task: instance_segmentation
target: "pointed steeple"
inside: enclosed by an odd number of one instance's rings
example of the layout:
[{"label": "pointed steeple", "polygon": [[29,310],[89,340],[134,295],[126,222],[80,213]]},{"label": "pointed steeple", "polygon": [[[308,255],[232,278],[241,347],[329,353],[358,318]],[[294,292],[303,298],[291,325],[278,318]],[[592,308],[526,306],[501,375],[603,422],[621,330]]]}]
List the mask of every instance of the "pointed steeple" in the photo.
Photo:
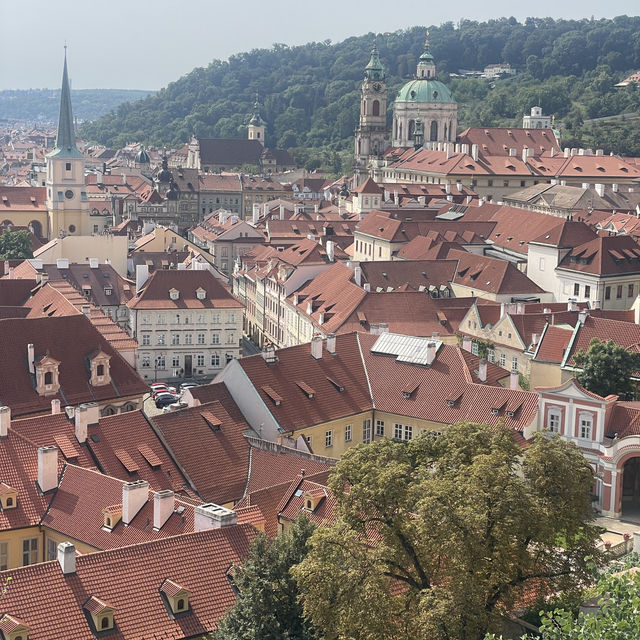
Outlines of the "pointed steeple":
[{"label": "pointed steeple", "polygon": [[250,124],[256,126],[264,126],[265,124],[261,117],[260,112],[260,106],[258,93],[256,92],[254,105],[253,106],[253,111],[252,116],[250,120]]},{"label": "pointed steeple", "polygon": [[49,155],[52,157],[82,157],[75,144],[75,134],[73,122],[71,99],[68,76],[66,53],[66,44],[60,103],[59,118],[55,150]]},{"label": "pointed steeple", "polygon": [[434,59],[430,51],[429,40],[429,32],[427,29],[423,54],[419,58],[417,68],[417,78],[419,79],[423,78],[436,79],[436,69]]},{"label": "pointed steeple", "polygon": [[374,44],[371,53],[370,61],[365,68],[365,78],[372,80],[384,80],[385,76],[384,72],[384,68],[380,59],[377,47],[377,41],[374,40]]}]

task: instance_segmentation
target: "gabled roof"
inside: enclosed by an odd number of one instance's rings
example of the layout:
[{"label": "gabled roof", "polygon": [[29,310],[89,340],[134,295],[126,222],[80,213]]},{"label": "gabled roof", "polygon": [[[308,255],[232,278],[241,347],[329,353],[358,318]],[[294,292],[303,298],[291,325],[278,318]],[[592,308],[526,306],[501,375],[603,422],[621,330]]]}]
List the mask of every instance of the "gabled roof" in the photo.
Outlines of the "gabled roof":
[{"label": "gabled roof", "polygon": [[[33,211],[35,212],[46,211],[45,199],[46,199],[46,187],[19,187],[0,185],[0,214],[12,211]],[[17,221],[13,220],[14,224]]]},{"label": "gabled roof", "polygon": [[378,186],[373,179],[369,177],[365,182],[350,191],[351,194],[363,194],[382,195],[383,187]]},{"label": "gabled roof", "polygon": [[574,247],[560,262],[557,269],[575,271],[601,276],[635,273],[640,273],[640,246],[633,238],[623,235],[617,236],[599,236],[592,240]]},{"label": "gabled roof", "polygon": [[384,291],[393,290],[408,290],[423,291],[428,290],[431,285],[439,288],[441,284],[447,287],[453,281],[457,263],[456,258],[447,260],[417,260],[395,261],[376,261],[359,263],[362,271],[362,281],[369,283],[371,290],[375,292],[380,289]]},{"label": "gabled roof", "polygon": [[[64,636],[78,640],[93,640],[95,636],[89,624],[82,607],[90,594],[114,608],[115,636],[126,640],[147,637],[182,638],[199,636],[213,630],[235,600],[235,594],[228,576],[230,567],[243,561],[247,556],[249,544],[256,531],[249,525],[237,525],[208,530],[76,557],[76,573],[64,576],[57,561],[42,563],[9,571],[5,574],[12,579],[11,586],[3,597],[3,610],[23,621],[29,628],[29,636],[34,640],[57,640],[63,630]],[[190,613],[178,616],[170,615],[158,590],[167,577],[189,590]],[[56,605],[57,624],[52,624],[51,601]]]},{"label": "gabled roof", "polygon": [[585,243],[596,238],[597,234],[593,229],[581,221],[563,220],[559,224],[530,241],[537,244],[543,244],[561,248],[572,247]]},{"label": "gabled roof", "polygon": [[509,149],[516,149],[517,156],[521,156],[524,148],[533,149],[536,155],[550,156],[552,148],[557,155],[561,151],[554,133],[551,129],[496,128],[470,127],[458,135],[458,143],[471,145],[478,144],[479,152],[484,155],[509,156]]}]

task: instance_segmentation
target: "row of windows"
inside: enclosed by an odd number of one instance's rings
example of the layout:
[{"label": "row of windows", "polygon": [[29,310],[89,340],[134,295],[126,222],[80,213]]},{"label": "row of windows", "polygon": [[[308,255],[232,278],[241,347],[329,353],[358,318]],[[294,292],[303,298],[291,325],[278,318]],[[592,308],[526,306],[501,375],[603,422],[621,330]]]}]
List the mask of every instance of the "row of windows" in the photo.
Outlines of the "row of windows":
[{"label": "row of windows", "polygon": [[[591,298],[591,285],[584,285],[582,289],[583,293],[583,298],[587,300]],[[615,288],[615,295],[616,299],[623,299],[624,285],[617,285]],[[635,285],[632,283],[627,285],[627,298],[633,298],[635,295]],[[604,290],[604,300],[610,300],[612,296],[612,286],[606,286]],[[580,297],[581,287],[580,283],[574,283],[573,290],[573,295],[576,297]]]},{"label": "row of windows", "polygon": [[[155,369],[163,370],[167,368],[167,357],[164,355],[160,355],[155,357]],[[221,368],[221,358],[218,353],[210,354],[210,366],[214,368]],[[152,360],[151,356],[147,354],[143,354],[141,357],[141,368],[150,368]],[[195,354],[195,366],[204,368],[206,359],[204,354]],[[171,357],[171,366],[175,368],[181,366],[181,358],[178,354]],[[233,354],[226,354],[225,357],[226,363],[233,359]]]},{"label": "row of windows", "polygon": [[[579,414],[578,427],[578,437],[582,439],[592,440],[593,423],[593,419],[591,415],[585,413]],[[561,433],[562,416],[560,409],[552,409],[548,412],[546,428],[553,433]]]},{"label": "row of windows", "polygon": [[[410,441],[413,437],[413,426],[396,423],[394,426],[394,439],[404,441]],[[367,419],[363,421],[363,443],[370,443],[372,438],[371,429],[371,420]],[[383,420],[376,420],[375,427],[375,437],[384,437],[385,433],[385,424]],[[325,430],[325,439],[324,443],[326,448],[332,447],[334,442],[334,430]],[[347,424],[344,429],[344,442],[352,442],[352,424]],[[308,434],[305,438],[310,447],[312,444],[312,436]],[[435,436],[441,435],[441,431],[431,431],[430,433]],[[426,433],[426,429],[420,429],[421,434]]]},{"label": "row of windows", "polygon": [[[213,312],[212,314],[202,313],[195,315],[195,324],[201,324],[210,323],[219,325],[222,321],[228,323],[235,323],[237,318],[236,313],[232,312],[223,317],[220,312]],[[169,318],[163,313],[156,315],[156,324],[161,325],[167,324],[167,319],[172,323],[178,324],[182,323],[187,324],[193,324],[194,318],[193,314],[179,314],[181,313],[171,314]],[[152,324],[152,317],[148,314],[142,314],[141,319],[141,324]]]},{"label": "row of windows", "polygon": [[[193,334],[189,334],[171,333],[171,345],[177,346],[181,344],[181,334],[184,338],[183,345],[189,345],[193,344]],[[206,345],[206,333],[197,333],[195,345]],[[142,333],[142,346],[151,346],[151,333]],[[162,346],[166,344],[166,333],[158,333],[156,336],[156,344]],[[211,335],[211,345],[217,345],[221,344],[220,334],[215,333]],[[226,344],[234,344],[236,340],[234,333],[227,333]]]}]

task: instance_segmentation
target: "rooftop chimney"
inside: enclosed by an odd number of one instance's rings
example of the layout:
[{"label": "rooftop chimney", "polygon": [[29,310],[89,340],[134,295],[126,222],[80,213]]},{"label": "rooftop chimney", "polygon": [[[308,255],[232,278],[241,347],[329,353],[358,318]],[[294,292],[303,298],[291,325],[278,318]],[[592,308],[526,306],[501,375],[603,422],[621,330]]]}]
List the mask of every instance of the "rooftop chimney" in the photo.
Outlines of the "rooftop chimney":
[{"label": "rooftop chimney", "polygon": [[578,320],[581,324],[585,324],[588,314],[588,309],[584,309],[578,312]]},{"label": "rooftop chimney", "polygon": [[479,153],[479,148],[478,144],[472,144],[471,147],[471,153],[472,159],[476,162],[478,161]]},{"label": "rooftop chimney", "polygon": [[56,261],[56,265],[58,269],[68,269],[69,267],[69,259],[65,258],[58,258]]},{"label": "rooftop chimney", "polygon": [[322,347],[323,341],[321,336],[316,335],[312,338],[311,345],[311,354],[314,359],[318,360],[322,359]]},{"label": "rooftop chimney", "polygon": [[260,211],[260,204],[258,203],[253,203],[253,208],[252,221],[254,225],[258,223],[259,219]]},{"label": "rooftop chimney", "polygon": [[435,360],[436,354],[436,343],[430,340],[427,344],[427,360],[426,362],[427,366],[431,366]]},{"label": "rooftop chimney", "polygon": [[90,305],[82,305],[81,308],[82,313],[86,316],[89,317],[90,317],[91,308]]},{"label": "rooftop chimney", "polygon": [[518,390],[519,386],[519,374],[517,370],[516,369],[512,369],[510,373],[510,377],[509,388],[512,390]]},{"label": "rooftop chimney", "polygon": [[27,346],[27,354],[29,373],[35,374],[35,367],[34,363],[35,357],[35,351],[34,346],[31,342]]},{"label": "rooftop chimney", "polygon": [[567,304],[567,310],[570,311],[578,311],[578,305],[576,301],[574,300],[569,300]]},{"label": "rooftop chimney", "polygon": [[354,279],[355,283],[358,287],[362,286],[362,271],[360,266],[355,266],[354,269]]},{"label": "rooftop chimney", "polygon": [[285,218],[285,208],[284,204],[280,204],[279,213],[279,218],[280,220],[284,220]]},{"label": "rooftop chimney", "polygon": [[472,342],[471,338],[465,337],[464,336],[462,343],[462,347],[464,351],[471,352],[472,348]]},{"label": "rooftop chimney", "polygon": [[139,293],[144,285],[147,281],[149,277],[149,270],[148,265],[144,264],[136,265],[136,293]]},{"label": "rooftop chimney", "polygon": [[61,412],[61,403],[59,399],[55,398],[51,401],[51,414],[53,415],[60,414]]},{"label": "rooftop chimney", "polygon": [[327,240],[325,244],[325,248],[328,259],[330,262],[334,262],[334,242],[330,240]]},{"label": "rooftop chimney", "polygon": [[603,197],[604,195],[605,188],[604,184],[600,183],[596,183],[598,184],[595,184],[595,188],[596,192],[599,197]]},{"label": "rooftop chimney", "polygon": [[237,522],[237,513],[224,507],[212,503],[200,505],[195,507],[194,522],[194,527],[195,531],[220,528],[235,525]]},{"label": "rooftop chimney", "polygon": [[90,258],[89,260],[89,264],[91,269],[98,269],[99,267],[99,260],[96,258]]},{"label": "rooftop chimney", "polygon": [[59,544],[57,548],[57,558],[63,574],[68,575],[74,574],[76,571],[76,561],[75,548],[72,543],[66,541]]},{"label": "rooftop chimney", "polygon": [[122,485],[122,521],[125,525],[129,525],[137,514],[147,502],[148,498],[149,483],[144,480],[138,480]]},{"label": "rooftop chimney", "polygon": [[154,494],[154,523],[153,525],[155,530],[160,530],[172,514],[174,510],[175,500],[174,492],[168,489],[159,491]]},{"label": "rooftop chimney", "polygon": [[0,438],[6,438],[8,435],[8,428],[10,427],[11,419],[11,411],[10,407],[6,406],[0,406]]},{"label": "rooftop chimney", "polygon": [[479,361],[478,376],[481,382],[486,384],[487,378],[487,360],[482,357]]},{"label": "rooftop chimney", "polygon": [[54,446],[43,446],[38,449],[38,485],[41,491],[45,493],[58,487],[58,449]]},{"label": "rooftop chimney", "polygon": [[335,355],[336,353],[336,334],[334,333],[329,333],[327,336],[326,348],[328,353]]}]

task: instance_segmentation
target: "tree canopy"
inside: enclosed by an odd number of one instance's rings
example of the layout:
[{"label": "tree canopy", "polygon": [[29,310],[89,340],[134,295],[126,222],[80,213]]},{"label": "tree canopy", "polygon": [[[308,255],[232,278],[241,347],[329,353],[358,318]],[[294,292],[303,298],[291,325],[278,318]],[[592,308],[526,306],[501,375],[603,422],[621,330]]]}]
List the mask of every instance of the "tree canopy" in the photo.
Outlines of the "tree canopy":
[{"label": "tree canopy", "polygon": [[577,381],[588,390],[604,397],[611,394],[619,395],[621,400],[632,400],[634,396],[634,385],[631,379],[632,374],[640,368],[640,354],[630,352],[610,339],[605,342],[593,337],[587,350],[579,350],[574,356],[574,361],[583,370],[577,374]]},{"label": "tree canopy", "polygon": [[384,440],[347,450],[331,477],[330,484],[336,500],[336,523],[314,531],[310,552],[294,570],[304,596],[304,610],[327,640],[346,637],[358,640],[412,639],[425,636],[434,640],[461,640],[482,638],[487,631],[500,629],[500,617],[526,592],[553,589],[571,590],[591,575],[588,557],[593,557],[599,529],[588,523],[591,517],[590,491],[594,475],[578,448],[557,438],[535,437],[530,447],[522,451],[508,428],[464,423],[449,427],[442,436],[424,436],[407,443]]},{"label": "tree canopy", "polygon": [[30,234],[27,230],[11,231],[6,227],[0,237],[0,259],[6,260],[11,259],[24,259],[33,258],[33,254],[31,246]]},{"label": "tree canopy", "polygon": [[316,637],[309,623],[304,620],[296,582],[290,573],[290,569],[304,558],[308,550],[308,541],[315,528],[306,516],[301,516],[287,532],[281,534],[272,541],[260,533],[253,541],[248,558],[242,565],[234,568],[233,579],[237,592],[236,603],[221,623],[219,628],[213,636],[216,640],[314,640]]},{"label": "tree canopy", "polygon": [[[621,90],[613,86],[640,66],[640,17],[619,16],[613,19],[561,20],[529,18],[522,23],[510,17],[482,22],[467,20],[430,27],[430,45],[440,77],[448,84],[459,107],[459,126],[521,126],[522,118],[535,104],[564,122],[566,136],[579,146],[583,140],[611,152],[640,155],[640,129],[631,121],[617,123],[614,137],[604,125],[584,123],[590,119],[640,111],[640,89],[634,85]],[[82,137],[118,147],[134,140],[157,145],[182,145],[193,135],[200,137],[244,137],[257,91],[262,104],[261,115],[267,124],[267,142],[269,146],[312,148],[320,154],[350,149],[359,114],[360,86],[375,35],[371,33],[332,44],[329,40],[291,47],[281,44],[231,56],[227,61],[214,60],[205,68],[197,68],[151,96],[134,103],[123,103],[104,117],[81,127]],[[417,26],[378,36],[377,43],[387,75],[390,109],[399,88],[415,73],[416,62],[424,47],[425,27]],[[464,70],[481,70],[490,63],[508,63],[522,72],[514,78],[495,80],[449,76]]]}]

